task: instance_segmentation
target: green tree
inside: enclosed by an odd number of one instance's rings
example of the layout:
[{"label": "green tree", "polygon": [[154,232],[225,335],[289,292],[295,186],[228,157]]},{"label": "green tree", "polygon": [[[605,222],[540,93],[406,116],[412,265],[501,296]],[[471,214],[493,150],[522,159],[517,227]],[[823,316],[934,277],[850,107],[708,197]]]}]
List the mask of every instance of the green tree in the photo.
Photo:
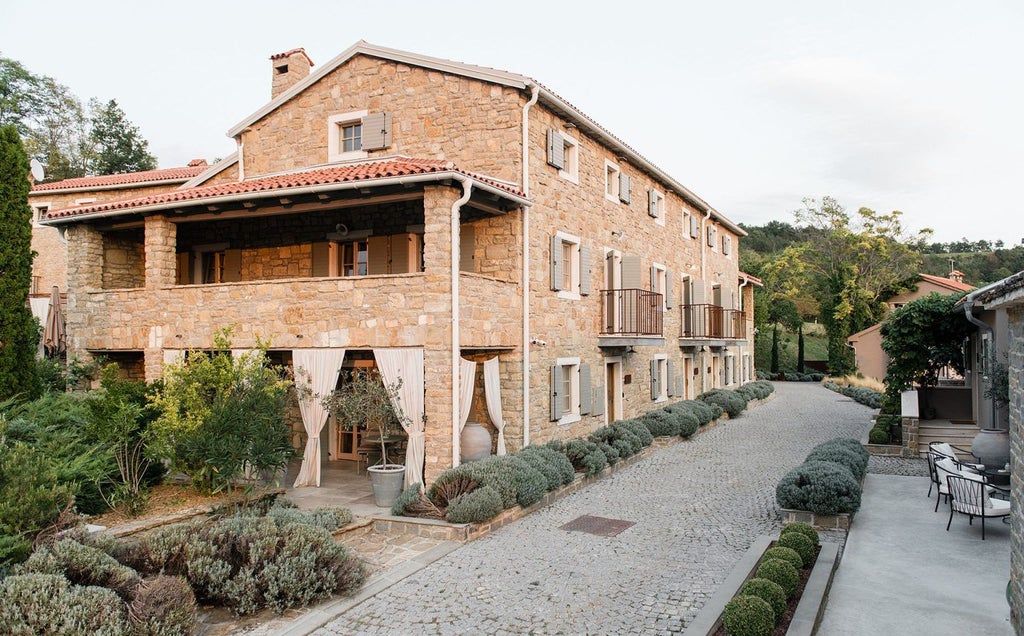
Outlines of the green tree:
[{"label": "green tree", "polygon": [[804,265],[805,283],[818,300],[821,318],[828,336],[829,368],[832,374],[848,374],[855,369],[853,353],[845,344],[849,336],[884,318],[886,298],[911,286],[920,266],[920,255],[911,247],[931,233],[927,229],[913,237],[905,237],[901,222],[902,213],[895,211],[888,214],[877,213],[867,208],[860,208],[854,220],[834,198],[826,196],[819,202],[814,199],[804,199],[804,207],[794,212],[797,222],[806,226],[806,242],[788,247],[782,255],[788,263],[800,262]]},{"label": "green tree", "polygon": [[128,120],[124,112],[114,99],[102,104],[97,100],[90,101],[92,127],[88,137],[95,146],[90,168],[91,174],[112,174],[133,172],[156,169],[157,165],[156,158],[148,152],[148,142],[142,137],[138,127]]},{"label": "green tree", "polygon": [[38,324],[28,308],[28,295],[31,284],[31,271],[34,254],[31,248],[31,211],[28,204],[29,180],[29,163],[15,125],[0,126],[0,400],[15,396],[34,398],[40,389],[35,373],[35,354],[39,339]]},{"label": "green tree", "polygon": [[42,111],[42,105],[39,96],[41,80],[26,69],[16,60],[0,57],[0,126],[14,125],[21,136],[28,133],[34,120]]}]

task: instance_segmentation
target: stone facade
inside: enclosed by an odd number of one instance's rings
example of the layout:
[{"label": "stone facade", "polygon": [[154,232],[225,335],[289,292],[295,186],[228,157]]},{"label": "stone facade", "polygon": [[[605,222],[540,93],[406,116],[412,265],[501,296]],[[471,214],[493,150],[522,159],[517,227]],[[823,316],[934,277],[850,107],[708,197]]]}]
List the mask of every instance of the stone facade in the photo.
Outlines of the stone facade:
[{"label": "stone facade", "polygon": [[[753,378],[753,285],[741,282],[737,231],[689,193],[677,191],[540,102],[529,110],[528,158],[531,208],[510,207],[478,189],[458,213],[458,237],[453,237],[452,207],[465,192],[457,181],[362,189],[357,195],[325,195],[316,200],[255,199],[233,209],[200,205],[146,215],[142,230],[113,231],[70,221],[71,257],[84,265],[71,271],[68,326],[74,353],[119,351],[138,368],[139,354],[146,379],[159,378],[167,350],[209,349],[216,330],[234,324],[234,346],[245,349],[268,339],[272,350],[333,346],[364,352],[377,347],[423,347],[427,413],[425,475],[427,482],[455,462],[458,427],[453,424],[453,361],[460,356],[479,361],[498,355],[507,446],[514,451],[527,444],[582,436],[619,417],[633,417],[670,401],[692,397],[715,386],[736,386]],[[460,169],[516,183],[522,179],[522,116],[529,92],[448,72],[358,54],[241,131],[245,178],[320,165],[328,161],[328,120],[337,114],[388,112],[394,137],[386,149],[366,152],[368,159],[398,154],[450,160]],[[318,254],[355,240],[372,242],[401,235],[420,237],[422,264],[399,273],[336,277],[317,267]],[[603,289],[637,288],[664,293],[662,334],[631,346],[613,345],[601,336],[607,325]],[[683,302],[739,310],[742,334],[705,341],[683,340]],[[228,282],[197,284],[181,270],[208,250],[238,261],[238,274]],[[552,418],[552,368],[569,359],[578,364],[575,403],[566,417]],[[547,164],[546,143],[549,130],[563,131],[575,143],[577,165],[569,175]],[[571,289],[552,290],[553,239],[558,236],[572,237]],[[631,179],[631,201],[608,196],[606,178],[609,163]],[[676,386],[652,398],[653,374],[662,375],[655,359],[662,359]],[[471,417],[487,422],[480,375]],[[619,408],[583,410],[584,395]],[[657,214],[649,208],[651,190],[663,198]],[[631,262],[629,286],[620,273],[624,261]],[[523,256],[529,248],[528,281],[523,280]],[[389,270],[401,251],[388,247]],[[522,325],[528,283],[528,325]],[[306,434],[296,430],[295,445],[303,445]],[[452,297],[453,269],[460,294]],[[453,259],[453,239],[462,253]],[[592,373],[585,387],[583,366]],[[524,349],[524,331],[533,341]]]},{"label": "stone facade", "polygon": [[1024,480],[1020,477],[1024,475],[1024,332],[1024,305],[1019,305],[1009,311],[1010,338],[1009,347],[1009,375],[1010,415],[1009,419],[1011,446],[1011,473],[1014,477],[1011,494],[1011,507],[1013,511],[1011,521],[1011,620],[1017,634],[1024,633],[1024,508]]}]

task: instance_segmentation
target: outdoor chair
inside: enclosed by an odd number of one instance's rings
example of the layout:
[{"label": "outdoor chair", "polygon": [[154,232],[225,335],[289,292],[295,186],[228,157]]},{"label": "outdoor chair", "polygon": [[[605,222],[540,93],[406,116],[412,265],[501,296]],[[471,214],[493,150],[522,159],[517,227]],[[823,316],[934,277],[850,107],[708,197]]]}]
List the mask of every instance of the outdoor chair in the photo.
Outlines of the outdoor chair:
[{"label": "outdoor chair", "polygon": [[961,476],[947,475],[947,485],[950,501],[950,514],[946,530],[949,530],[954,512],[969,515],[969,525],[973,525],[973,517],[981,517],[982,539],[985,539],[985,518],[1007,517],[1010,513],[1010,502],[998,499],[992,499],[989,495],[990,486],[977,479]]},{"label": "outdoor chair", "polygon": [[986,478],[971,468],[969,464],[961,464],[949,457],[939,454],[933,457],[930,451],[929,456],[929,467],[934,469],[935,476],[934,481],[938,488],[938,492],[934,511],[937,511],[940,501],[944,496],[949,502],[949,494],[947,477],[951,476],[962,477],[980,482],[986,486],[988,494],[992,494],[996,487],[989,485]]},{"label": "outdoor chair", "polygon": [[980,466],[980,464],[962,461],[959,455],[965,455],[973,457],[971,450],[951,445],[945,442],[929,442],[929,452],[934,452],[940,455],[953,459],[956,463],[976,471]]}]

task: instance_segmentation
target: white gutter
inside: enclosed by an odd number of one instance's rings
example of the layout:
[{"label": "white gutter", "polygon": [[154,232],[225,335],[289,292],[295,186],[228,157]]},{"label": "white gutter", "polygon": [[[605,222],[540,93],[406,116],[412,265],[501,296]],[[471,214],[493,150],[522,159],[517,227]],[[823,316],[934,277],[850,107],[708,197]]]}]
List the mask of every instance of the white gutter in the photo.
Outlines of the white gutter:
[{"label": "white gutter", "polygon": [[[39,222],[43,225],[54,226],[89,220],[134,214],[142,214],[176,209],[186,207],[212,205],[264,198],[286,197],[292,195],[310,194],[366,188],[425,183],[449,180],[473,179],[455,171],[444,171],[424,174],[308,186],[265,191],[256,191],[198,199],[186,199],[170,202],[63,217],[48,218]],[[475,180],[473,180],[476,189],[500,196],[520,205],[531,205],[526,198]]]},{"label": "white gutter", "polygon": [[[522,257],[522,283],[523,287],[522,302],[522,388],[523,447],[529,446],[530,400],[530,351],[531,343],[530,316],[530,240],[529,207],[522,206],[522,238],[523,242]],[[529,172],[529,110],[539,99],[540,89],[536,84],[530,83],[531,97],[523,107],[522,128],[522,191],[528,199],[530,191]]]},{"label": "white gutter", "polygon": [[463,188],[463,195],[451,205],[451,290],[452,303],[451,318],[451,367],[452,389],[451,394],[452,416],[452,467],[460,465],[461,448],[460,439],[461,428],[460,405],[460,361],[461,357],[460,332],[460,212],[463,205],[469,201],[472,193],[473,181],[467,177],[461,175],[459,179]]}]

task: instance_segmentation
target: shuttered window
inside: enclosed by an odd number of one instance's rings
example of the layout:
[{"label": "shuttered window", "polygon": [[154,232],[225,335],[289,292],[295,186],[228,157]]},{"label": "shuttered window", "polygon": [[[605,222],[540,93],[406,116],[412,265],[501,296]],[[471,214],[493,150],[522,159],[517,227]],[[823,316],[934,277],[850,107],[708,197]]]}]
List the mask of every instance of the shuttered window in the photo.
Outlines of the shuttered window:
[{"label": "shuttered window", "polygon": [[727,255],[731,255],[731,248],[732,240],[730,236],[724,235],[722,238],[722,248],[723,254]]},{"label": "shuttered window", "polygon": [[667,386],[666,393],[669,398],[677,395],[675,368],[674,361],[668,360],[666,363],[666,378]]},{"label": "shuttered window", "polygon": [[391,146],[391,115],[383,112],[369,114],[363,117],[360,122],[361,130],[361,150],[378,150],[387,148]]},{"label": "shuttered window", "polygon": [[663,400],[667,398],[667,390],[668,374],[667,369],[668,363],[667,358],[664,354],[660,354],[650,361],[651,379],[651,400]]},{"label": "shuttered window", "polygon": [[[583,406],[581,398],[581,393],[583,382],[583,371],[579,358],[558,358],[550,370],[550,389],[551,421],[556,421],[562,424],[579,421]],[[586,370],[587,392],[590,396],[590,371],[588,366]],[[587,413],[591,408],[591,403],[586,403]]]},{"label": "shuttered window", "polygon": [[605,195],[608,200],[617,203],[620,201],[620,188],[621,182],[620,178],[621,174],[617,165],[607,160],[605,162]]},{"label": "shuttered window", "polygon": [[591,414],[592,410],[592,396],[591,373],[590,366],[582,363],[579,367],[579,386],[580,384],[579,394],[580,402],[579,411],[581,415]]},{"label": "shuttered window", "polygon": [[475,226],[466,224],[468,225],[460,225],[460,260],[459,267],[460,271],[471,272],[476,272],[475,261],[475,251],[476,247],[475,238]]},{"label": "shuttered window", "polygon": [[699,238],[700,230],[700,219],[695,215],[690,215],[689,220],[690,225],[689,229],[690,237],[695,239]]},{"label": "shuttered window", "polygon": [[619,177],[619,200],[628,205],[631,201],[631,180],[629,176],[624,173],[620,172]]},{"label": "shuttered window", "polygon": [[664,225],[665,219],[665,197],[663,193],[653,189],[648,192],[648,214],[659,222],[659,224]]},{"label": "shuttered window", "polygon": [[565,167],[564,156],[564,144],[562,135],[553,129],[548,129],[547,134],[547,163],[552,166],[560,170]]},{"label": "shuttered window", "polygon": [[577,299],[581,295],[589,295],[591,286],[590,273],[590,265],[591,257],[589,249],[581,245],[579,237],[569,235],[559,231],[551,237],[550,246],[550,254],[551,290],[560,292],[560,296],[571,299]]},{"label": "shuttered window", "polygon": [[711,247],[716,247],[717,228],[711,225],[707,226],[707,245]]}]

